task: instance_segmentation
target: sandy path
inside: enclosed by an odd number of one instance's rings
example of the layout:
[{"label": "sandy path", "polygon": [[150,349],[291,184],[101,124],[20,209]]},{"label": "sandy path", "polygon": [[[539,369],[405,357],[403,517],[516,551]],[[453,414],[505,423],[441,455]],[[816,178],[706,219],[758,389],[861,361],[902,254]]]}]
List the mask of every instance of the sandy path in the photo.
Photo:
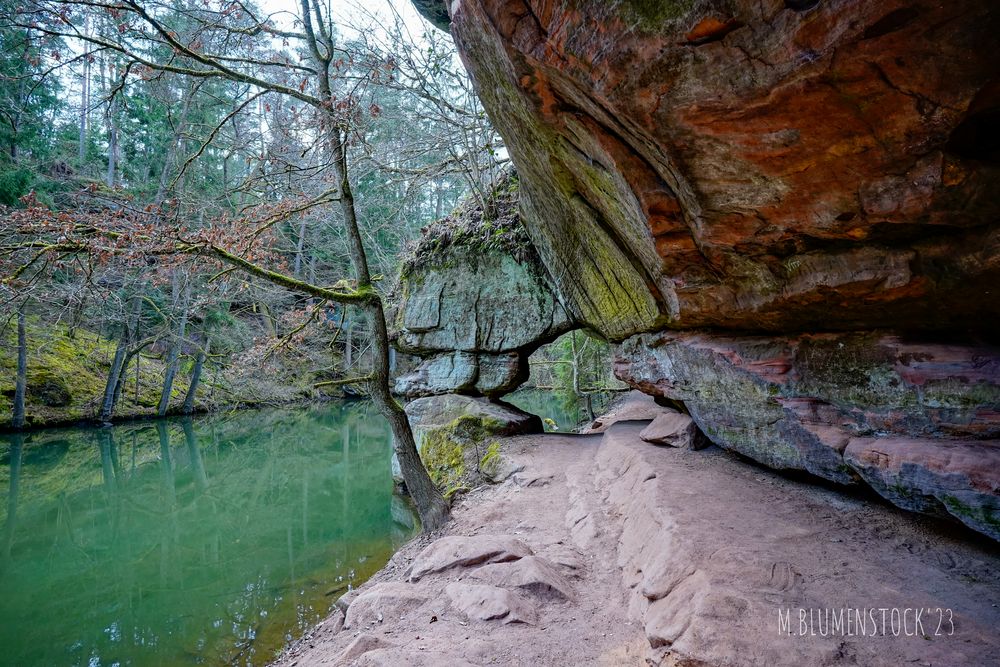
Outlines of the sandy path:
[{"label": "sandy path", "polygon": [[[477,490],[462,501],[445,533],[420,539],[402,549],[379,575],[363,586],[348,615],[349,629],[339,611],[286,654],[280,665],[612,665],[653,664],[770,665],[1000,665],[1000,551],[993,545],[879,504],[785,478],[712,449],[696,452],[648,445],[637,438],[641,425],[621,422],[602,436],[536,436],[507,439],[504,452],[526,468],[502,485]],[[473,541],[520,540],[538,557],[515,560],[501,569],[536,560],[552,565],[560,581],[568,582],[569,600],[536,587],[487,586],[481,564],[451,567],[405,583],[407,572],[424,547],[443,536],[471,536]],[[834,633],[815,614],[845,608],[900,609],[921,609],[922,635],[904,636],[916,628],[913,610],[895,637],[890,610],[885,632],[860,637]],[[813,632],[826,629],[829,636],[800,636],[799,608],[814,609]],[[483,608],[497,606],[497,620],[476,620]],[[487,596],[471,607],[463,605],[469,592]],[[788,626],[779,626],[779,610],[790,610]],[[939,626],[938,608],[952,611]],[[508,622],[518,616],[529,623]]]}]

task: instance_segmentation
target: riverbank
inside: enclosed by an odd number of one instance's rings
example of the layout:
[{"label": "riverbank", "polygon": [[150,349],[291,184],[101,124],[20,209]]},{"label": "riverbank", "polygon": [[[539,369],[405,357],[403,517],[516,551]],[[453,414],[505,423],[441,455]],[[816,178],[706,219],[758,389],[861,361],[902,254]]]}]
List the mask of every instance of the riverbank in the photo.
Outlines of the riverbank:
[{"label": "riverbank", "polygon": [[341,600],[333,613],[275,663],[284,667],[320,665],[606,664],[711,665],[973,665],[990,664],[999,651],[1000,553],[994,543],[957,528],[751,465],[713,447],[702,451],[653,446],[638,438],[643,422],[619,422],[599,436],[525,435],[501,440],[504,453],[520,470],[500,485],[477,489],[456,503],[453,520],[443,532],[409,542],[374,578]]},{"label": "riverbank", "polygon": [[[0,333],[0,433],[25,432],[52,427],[84,427],[99,424],[97,419],[117,342],[81,327],[74,330],[59,324],[43,327],[36,318],[29,318],[27,379],[25,427],[16,431],[10,427],[16,378],[16,332],[10,327]],[[316,389],[316,383],[329,379],[328,373],[304,371],[300,366],[300,359],[275,353],[259,362],[225,365],[207,363],[201,376],[191,414],[223,413],[235,410],[294,406],[348,397],[340,387],[329,392]],[[111,423],[156,419],[166,368],[162,358],[137,353],[130,362]],[[172,386],[168,417],[180,416],[191,383],[192,363],[181,363]]]},{"label": "riverbank", "polygon": [[55,429],[72,429],[152,423],[163,420],[175,421],[179,419],[231,414],[235,412],[272,409],[308,408],[338,401],[366,400],[366,397],[352,396],[324,396],[317,398],[300,397],[277,401],[253,402],[245,402],[209,406],[199,405],[191,413],[184,413],[174,408],[162,416],[157,414],[154,407],[147,412],[136,411],[125,414],[117,414],[109,423],[103,423],[92,417],[67,418],[63,419],[56,418],[49,421],[31,423],[20,429],[13,429],[8,422],[0,426],[0,435],[8,435],[19,434],[27,436],[33,433]]}]

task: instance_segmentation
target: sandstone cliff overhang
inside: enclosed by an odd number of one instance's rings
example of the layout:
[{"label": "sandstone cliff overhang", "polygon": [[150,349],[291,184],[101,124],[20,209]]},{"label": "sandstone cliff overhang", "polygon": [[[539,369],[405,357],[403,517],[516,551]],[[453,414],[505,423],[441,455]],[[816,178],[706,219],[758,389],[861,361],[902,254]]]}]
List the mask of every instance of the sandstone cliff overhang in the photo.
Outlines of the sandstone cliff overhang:
[{"label": "sandstone cliff overhang", "polygon": [[682,401],[707,437],[715,443],[776,469],[801,470],[843,485],[868,485],[896,505],[914,511],[954,518],[1000,541],[1000,350],[991,345],[930,343],[878,332],[764,337],[685,332],[638,335],[619,346],[615,373],[638,390]]},{"label": "sandstone cliff overhang", "polygon": [[918,5],[890,0],[795,2],[744,0],[624,1],[464,0],[452,4],[452,33],[492,121],[502,135],[522,179],[522,208],[526,225],[573,318],[615,341],[647,329],[704,327],[773,332],[889,327],[909,329],[1000,329],[1000,152],[1000,13],[992,0],[966,0]]},{"label": "sandstone cliff overhang", "polygon": [[867,484],[901,507],[955,518],[999,539],[1000,353],[994,344],[1000,332],[1000,10],[992,0],[921,4],[887,0],[673,0],[662,2],[586,0],[464,0],[447,4],[456,45],[520,175],[520,217],[570,326],[585,327],[621,344],[618,374],[643,391],[683,401],[712,442],[777,468],[801,470],[844,484]]}]

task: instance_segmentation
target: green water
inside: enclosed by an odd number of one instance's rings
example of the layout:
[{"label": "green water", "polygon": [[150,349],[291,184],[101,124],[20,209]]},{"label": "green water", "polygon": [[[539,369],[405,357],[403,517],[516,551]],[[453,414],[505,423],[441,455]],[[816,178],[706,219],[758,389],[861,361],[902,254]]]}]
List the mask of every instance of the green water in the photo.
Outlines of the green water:
[{"label": "green water", "polygon": [[111,429],[56,429],[0,439],[0,665],[126,665],[265,664],[284,645],[325,615],[346,587],[370,577],[414,531],[413,514],[393,492],[389,427],[367,403],[346,403],[307,408],[236,413],[232,415],[119,426]]},{"label": "green water", "polygon": [[614,392],[604,392],[590,395],[589,399],[571,392],[563,392],[544,389],[524,388],[504,397],[504,401],[508,402],[525,411],[537,415],[543,419],[546,432],[572,432],[582,425],[591,421],[603,413],[616,395]]}]

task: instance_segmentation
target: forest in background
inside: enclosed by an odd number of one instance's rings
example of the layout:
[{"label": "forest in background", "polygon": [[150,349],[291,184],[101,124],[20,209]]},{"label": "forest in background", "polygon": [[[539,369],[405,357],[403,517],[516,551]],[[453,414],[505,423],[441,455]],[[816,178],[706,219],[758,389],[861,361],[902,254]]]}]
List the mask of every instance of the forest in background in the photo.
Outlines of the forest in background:
[{"label": "forest in background", "polygon": [[[448,215],[465,202],[485,203],[510,168],[502,140],[491,127],[449,36],[386,4],[335,15],[330,4],[313,4],[320,24],[250,5],[212,2],[115,3],[45,0],[20,5],[0,0],[0,216],[0,424],[14,428],[266,405],[363,392],[379,353],[371,311],[359,304],[345,216],[355,217],[375,288],[391,309],[401,256],[429,223]],[[534,354],[531,386],[584,398],[618,385],[610,373],[610,351],[604,342],[574,332]],[[332,118],[342,142],[331,142],[327,131]],[[393,372],[409,362],[390,353]],[[341,145],[349,179],[337,168]],[[352,200],[346,210],[341,197],[346,181]]]},{"label": "forest in background", "polygon": [[[39,423],[91,417],[97,419],[287,401],[339,390],[336,380],[364,371],[371,348],[370,324],[362,309],[328,302],[169,248],[169,243],[200,234],[223,240],[249,260],[265,260],[273,270],[313,285],[336,286],[350,272],[332,154],[314,108],[265,87],[215,76],[199,76],[196,58],[181,67],[174,48],[110,5],[71,3],[5,4],[0,32],[0,204],[3,208],[2,252],[0,420],[8,422],[14,409],[19,327],[30,359],[25,395],[29,420]],[[418,31],[387,4],[379,14],[354,11],[343,24],[328,23],[329,42],[336,43],[332,97],[349,123],[347,150],[360,229],[380,291],[390,293],[401,250],[427,223],[449,213],[467,196],[482,198],[498,179],[506,163],[502,142],[489,124],[448,36],[425,25]],[[304,93],[311,91],[305,48],[253,6],[182,2],[143,5],[183,43],[218,54],[267,82]],[[91,226],[120,236],[90,234],[83,253],[78,246]],[[166,69],[143,66],[143,62],[166,63]],[[250,26],[272,26],[251,35]]]}]

